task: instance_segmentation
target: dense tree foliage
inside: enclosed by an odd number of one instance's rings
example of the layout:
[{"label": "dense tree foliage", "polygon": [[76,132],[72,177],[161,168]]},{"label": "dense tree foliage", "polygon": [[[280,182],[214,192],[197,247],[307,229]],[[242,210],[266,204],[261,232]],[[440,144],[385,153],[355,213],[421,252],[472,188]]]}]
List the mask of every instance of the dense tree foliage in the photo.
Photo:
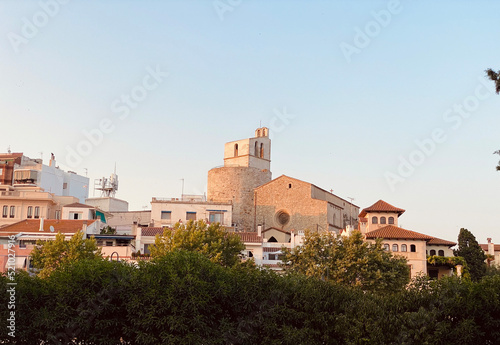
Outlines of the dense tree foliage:
[{"label": "dense tree foliage", "polygon": [[383,249],[381,240],[371,243],[364,241],[363,236],[359,231],[355,231],[348,237],[339,237],[330,232],[319,233],[315,232],[307,232],[303,244],[291,250],[284,248],[283,266],[286,271],[299,273],[354,287],[359,287],[364,290],[381,291],[394,291],[402,288],[409,282],[409,270],[406,258],[393,256],[390,252]]},{"label": "dense tree foliage", "polygon": [[47,276],[59,266],[81,260],[92,259],[102,260],[102,256],[101,251],[94,238],[88,239],[84,238],[83,232],[79,231],[72,236],[69,241],[65,241],[65,234],[58,233],[54,241],[44,241],[38,240],[36,245],[31,254],[33,267],[39,271],[39,275],[43,277]]},{"label": "dense tree foliage", "polygon": [[168,253],[179,250],[195,251],[201,253],[213,262],[218,263],[224,266],[233,266],[240,262],[239,253],[246,248],[237,235],[225,232],[222,226],[218,223],[213,223],[208,225],[202,220],[199,221],[189,221],[185,224],[181,223],[176,223],[174,227],[165,229],[163,235],[157,235],[154,246],[150,248],[152,257],[157,258],[165,256]]},{"label": "dense tree foliage", "polygon": [[[0,343],[17,344],[115,344],[144,345],[155,344],[414,344],[497,344],[500,337],[500,276],[485,277],[479,283],[455,277],[432,281],[422,279],[413,283],[410,287],[390,294],[365,291],[311,277],[295,274],[281,276],[269,271],[239,266],[228,268],[212,262],[200,253],[180,250],[168,253],[154,262],[141,262],[138,267],[115,261],[95,260],[82,260],[57,268],[47,279],[18,272],[15,278],[15,339],[9,336],[7,326],[0,327]],[[0,279],[0,305],[6,305],[10,297],[6,278],[4,274]],[[8,320],[8,308],[0,308],[0,320]]]},{"label": "dense tree foliage", "polygon": [[469,231],[467,229],[461,228],[458,238],[458,249],[454,250],[454,255],[457,256],[463,257],[463,258],[467,264],[468,271],[472,280],[477,281],[481,279],[486,273],[487,266],[485,262],[487,256],[481,248],[476,240],[475,236]]}]

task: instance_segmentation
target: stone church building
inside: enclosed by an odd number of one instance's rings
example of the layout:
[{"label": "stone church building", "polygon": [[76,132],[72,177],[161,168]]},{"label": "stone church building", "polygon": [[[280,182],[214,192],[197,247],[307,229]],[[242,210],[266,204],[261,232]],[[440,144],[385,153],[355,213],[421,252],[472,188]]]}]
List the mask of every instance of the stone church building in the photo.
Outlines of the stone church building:
[{"label": "stone church building", "polygon": [[269,240],[265,234],[271,234],[277,231],[288,236],[292,230],[301,231],[308,229],[321,231],[326,230],[338,232],[349,224],[357,228],[359,207],[335,195],[312,184],[290,177],[283,175],[273,180],[270,168],[271,158],[271,142],[268,128],[262,127],[255,130],[255,137],[225,143],[224,152],[224,166],[212,169],[208,173],[207,200],[211,202],[233,203],[233,226],[237,232],[257,232],[264,237],[264,241]]}]

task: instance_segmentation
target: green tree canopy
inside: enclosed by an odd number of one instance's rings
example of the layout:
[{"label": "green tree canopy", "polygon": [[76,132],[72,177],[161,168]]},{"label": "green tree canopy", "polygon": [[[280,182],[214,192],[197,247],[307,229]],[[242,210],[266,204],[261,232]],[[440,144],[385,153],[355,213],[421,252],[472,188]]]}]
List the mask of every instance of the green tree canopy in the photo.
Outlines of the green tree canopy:
[{"label": "green tree canopy", "polygon": [[390,291],[397,290],[405,286],[409,280],[409,270],[406,258],[395,256],[383,249],[380,239],[374,243],[364,242],[362,233],[355,231],[348,237],[341,238],[330,232],[321,233],[313,232],[307,232],[304,240],[304,244],[291,250],[284,248],[283,266],[286,271],[300,273],[350,286],[359,287],[364,290],[383,291]]},{"label": "green tree canopy", "polygon": [[246,248],[237,235],[225,232],[222,226],[218,223],[213,223],[208,225],[202,220],[197,221],[189,221],[185,224],[180,223],[176,223],[173,228],[166,228],[162,236],[156,235],[155,244],[150,249],[152,257],[156,258],[164,256],[168,253],[178,250],[186,250],[199,252],[208,258],[213,262],[218,263],[224,266],[232,266],[240,262],[239,253]]},{"label": "green tree canopy", "polygon": [[44,241],[38,240],[36,245],[31,254],[33,267],[40,270],[39,277],[46,277],[57,268],[62,265],[86,259],[95,259],[102,260],[101,250],[97,245],[95,238],[85,239],[82,231],[79,231],[73,235],[69,241],[65,241],[65,234],[58,233],[54,241]]},{"label": "green tree canopy", "polygon": [[487,256],[481,248],[476,240],[475,236],[469,231],[467,229],[461,228],[458,238],[458,249],[454,250],[454,255],[463,257],[467,264],[470,276],[473,281],[478,281],[486,274],[486,270],[487,266],[485,262]]}]

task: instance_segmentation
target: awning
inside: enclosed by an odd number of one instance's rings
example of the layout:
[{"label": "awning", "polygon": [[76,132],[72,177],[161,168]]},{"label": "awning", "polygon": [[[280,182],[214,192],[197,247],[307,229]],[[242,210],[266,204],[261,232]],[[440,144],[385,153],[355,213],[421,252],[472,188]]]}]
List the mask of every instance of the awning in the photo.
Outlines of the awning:
[{"label": "awning", "polygon": [[96,217],[99,218],[100,218],[100,220],[104,223],[106,223],[106,221],[104,213],[101,212],[97,210],[95,211],[96,213]]},{"label": "awning", "polygon": [[[15,260],[15,268],[18,269],[22,269],[26,268],[26,257],[16,257]],[[7,259],[5,266],[6,272],[10,266],[11,268],[12,266],[12,265]]]}]

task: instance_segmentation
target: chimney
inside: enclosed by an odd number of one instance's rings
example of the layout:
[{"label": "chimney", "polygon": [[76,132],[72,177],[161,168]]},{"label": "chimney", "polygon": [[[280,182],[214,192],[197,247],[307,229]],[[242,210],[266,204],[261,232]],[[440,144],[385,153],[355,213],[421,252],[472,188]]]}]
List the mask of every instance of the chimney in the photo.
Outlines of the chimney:
[{"label": "chimney", "polygon": [[87,220],[83,220],[82,224],[82,228],[83,232],[86,236],[87,233],[87,230],[88,224]]},{"label": "chimney", "polygon": [[49,166],[51,166],[51,167],[56,165],[55,156],[52,152],[51,154],[51,158],[49,162]]},{"label": "chimney", "polygon": [[494,256],[495,252],[494,254],[494,243],[492,242],[492,238],[489,238],[487,239],[488,243],[488,254]]},{"label": "chimney", "polygon": [[258,225],[257,228],[257,232],[258,236],[262,236],[262,225]]},{"label": "chimney", "polygon": [[44,221],[43,217],[40,217],[40,220],[39,231],[44,231]]}]

